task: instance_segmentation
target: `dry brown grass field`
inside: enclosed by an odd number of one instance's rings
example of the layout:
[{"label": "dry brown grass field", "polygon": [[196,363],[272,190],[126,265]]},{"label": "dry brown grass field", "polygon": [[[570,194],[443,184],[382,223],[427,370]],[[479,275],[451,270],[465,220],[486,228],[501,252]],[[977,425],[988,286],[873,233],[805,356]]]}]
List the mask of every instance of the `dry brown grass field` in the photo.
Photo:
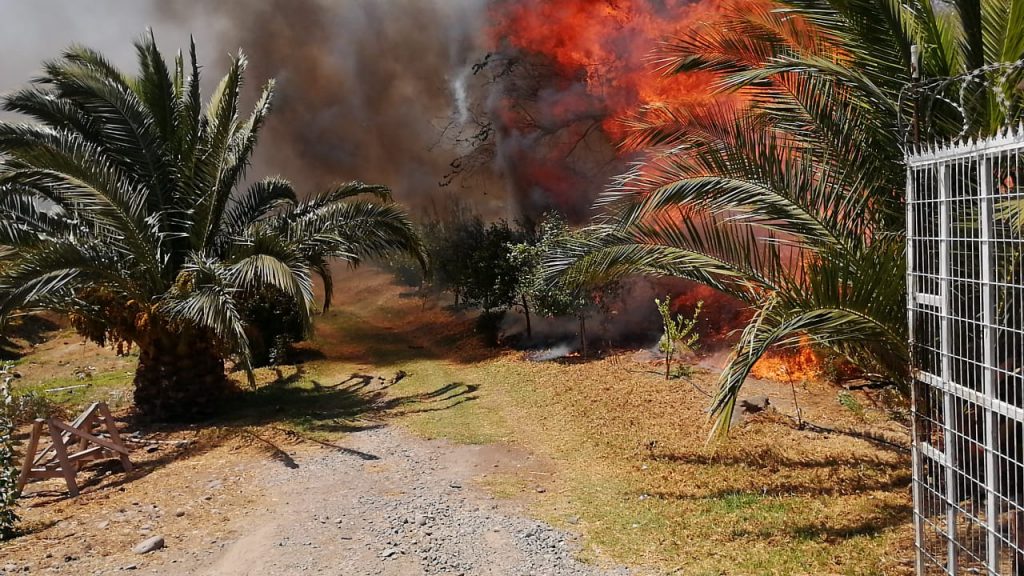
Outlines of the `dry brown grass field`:
[{"label": "dry brown grass field", "polygon": [[[126,476],[101,466],[82,474],[86,487],[78,500],[63,497],[59,482],[31,485],[21,505],[26,535],[2,546],[3,563],[59,570],[65,563],[88,559],[96,570],[138,563],[128,552],[146,529],[160,531],[192,549],[215,553],[218,543],[230,540],[248,515],[266,508],[260,472],[309,452],[340,449],[361,430],[384,423],[456,444],[503,445],[529,454],[543,465],[493,471],[476,477],[476,486],[562,529],[583,535],[582,559],[638,566],[657,574],[803,574],[911,574],[910,469],[907,453],[845,434],[800,428],[794,418],[798,407],[804,419],[828,428],[862,430],[907,443],[906,432],[876,393],[846,392],[824,383],[751,381],[744,395],[768,395],[773,406],[738,427],[728,442],[708,445],[707,396],[716,381],[713,370],[696,368],[690,380],[666,381],[650,357],[625,349],[587,361],[530,362],[522,352],[485,347],[474,334],[472,319],[394,285],[387,275],[368,270],[349,274],[337,289],[336,308],[318,319],[316,338],[300,347],[301,364],[261,372],[259,389],[245,392],[220,420],[184,428],[138,429],[127,419],[133,358],[119,358],[57,328],[33,345],[22,339],[16,391],[86,386],[47,395],[70,412],[92,400],[105,399],[121,413],[126,431],[140,431],[133,455],[139,470]],[[195,498],[213,484],[218,488],[209,500]]]}]

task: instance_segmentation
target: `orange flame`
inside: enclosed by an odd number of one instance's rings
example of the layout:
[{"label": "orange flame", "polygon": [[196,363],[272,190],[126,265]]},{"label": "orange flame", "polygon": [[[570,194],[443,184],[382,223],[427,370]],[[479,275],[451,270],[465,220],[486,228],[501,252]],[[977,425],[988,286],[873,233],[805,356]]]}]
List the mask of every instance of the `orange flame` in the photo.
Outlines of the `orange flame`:
[{"label": "orange flame", "polygon": [[746,325],[753,313],[741,302],[708,286],[686,281],[683,289],[672,301],[673,312],[690,318],[700,302],[703,310],[698,321],[698,328],[702,345],[714,348],[733,339],[736,331]]},{"label": "orange flame", "polygon": [[822,376],[823,365],[822,360],[814,350],[809,340],[805,338],[798,348],[770,352],[760,359],[751,370],[751,376],[760,379],[799,383],[805,381],[819,380]]},{"label": "orange flame", "polygon": [[711,77],[706,73],[689,73],[666,77],[658,72],[651,59],[660,42],[678,35],[690,27],[715,20],[723,11],[723,3],[713,0],[510,0],[497,3],[492,9],[491,39],[496,50],[515,50],[545,55],[565,78],[579,79],[585,86],[589,96],[606,104],[608,115],[603,126],[610,135],[617,136],[623,130],[615,120],[635,113],[643,107],[658,104],[699,104],[710,100]]}]

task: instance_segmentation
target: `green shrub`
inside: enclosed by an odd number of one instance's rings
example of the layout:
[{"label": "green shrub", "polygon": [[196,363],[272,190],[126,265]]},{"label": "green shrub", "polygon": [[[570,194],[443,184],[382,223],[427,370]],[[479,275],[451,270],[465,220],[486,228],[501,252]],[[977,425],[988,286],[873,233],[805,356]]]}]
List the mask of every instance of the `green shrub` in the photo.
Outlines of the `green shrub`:
[{"label": "green shrub", "polygon": [[[659,350],[665,355],[665,380],[673,379],[672,361],[680,347],[690,350],[695,350],[700,335],[695,331],[704,302],[698,302],[692,319],[686,319],[680,315],[673,316],[670,309],[670,300],[667,295],[664,302],[656,298],[655,302],[662,319],[664,332],[659,344]],[[682,370],[676,378],[689,376],[689,370]]]},{"label": "green shrub", "polygon": [[[16,525],[19,519],[14,510],[16,504],[18,471],[16,467],[14,451],[14,420],[13,401],[10,388],[13,377],[2,374],[3,379],[0,383],[0,540],[5,540],[13,537],[16,532]],[[5,365],[2,372],[6,373],[9,366]]]},{"label": "green shrub", "polygon": [[278,288],[270,286],[265,286],[260,289],[249,291],[241,298],[243,315],[246,320],[246,333],[249,339],[252,366],[256,367],[277,365],[286,363],[290,344],[302,341],[305,337],[305,329],[302,312],[294,298]]},{"label": "green shrub", "polygon": [[44,394],[34,391],[26,392],[12,395],[12,399],[7,408],[10,417],[15,425],[26,424],[40,418],[44,419],[53,416],[66,419],[68,410]]}]

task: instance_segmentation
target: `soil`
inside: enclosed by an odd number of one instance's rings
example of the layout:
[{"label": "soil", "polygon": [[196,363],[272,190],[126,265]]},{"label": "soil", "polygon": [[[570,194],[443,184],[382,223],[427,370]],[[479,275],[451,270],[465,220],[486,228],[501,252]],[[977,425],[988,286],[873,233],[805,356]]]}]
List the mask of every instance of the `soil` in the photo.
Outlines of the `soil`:
[{"label": "soil", "polygon": [[[332,408],[300,402],[270,417],[130,435],[136,471],[126,476],[110,463],[99,463],[81,476],[82,496],[70,500],[58,480],[31,485],[19,508],[27,534],[0,546],[0,574],[121,574],[132,571],[160,574],[510,575],[591,575],[643,574],[639,570],[606,566],[602,553],[650,566],[686,561],[694,573],[765,573],[761,568],[729,569],[750,555],[780,561],[758,546],[822,554],[835,570],[790,570],[786,573],[909,574],[905,560],[912,541],[906,456],[860,439],[797,428],[795,415],[838,428],[868,429],[907,444],[906,430],[889,419],[887,406],[865,392],[852,392],[853,410],[838,405],[836,388],[811,381],[792,386],[750,379],[744,397],[767,396],[771,407],[739,421],[732,442],[713,458],[705,447],[707,394],[714,392],[716,360],[702,357],[691,379],[665,382],[656,355],[622,352],[588,362],[572,359],[540,365],[523,361],[522,355],[473,345],[471,323],[436,305],[405,296],[383,276],[361,273],[342,288],[349,302],[318,323],[318,339],[303,346],[315,382],[342,380],[354,369],[381,387],[400,366],[416,373],[436,365],[406,364],[426,357],[446,369],[437,386],[463,377],[489,394],[474,404],[434,397],[433,384],[415,384],[427,375],[415,373],[408,390],[366,390],[368,401],[389,405],[389,394],[421,396],[453,410],[404,415],[397,395],[398,410],[370,410],[354,429],[318,440],[285,429],[296,408],[310,410],[316,419],[345,418]],[[16,385],[46,388],[85,369],[107,402],[127,389],[135,359],[119,357],[65,332],[21,339],[24,376]],[[501,401],[514,408],[501,433],[480,442],[506,441],[534,452],[501,444],[463,445],[418,438],[422,426],[466,426],[470,410],[486,416]],[[568,533],[533,519],[537,501],[575,501],[555,514],[539,514]],[[132,548],[153,536],[163,536],[166,547],[146,555],[135,554]],[[600,492],[579,493],[596,476],[616,482]],[[671,521],[647,525],[634,519],[650,510]],[[708,520],[707,508],[731,506],[724,520]],[[857,559],[864,554],[891,559],[877,565]],[[885,567],[874,572],[845,570],[859,564]],[[577,562],[575,553],[597,561],[597,566]],[[394,362],[373,362],[381,354],[399,359]],[[273,396],[262,407],[281,408]],[[681,555],[708,557],[707,565]],[[749,503],[735,495],[760,494]],[[727,524],[742,521],[743,533]],[[121,422],[125,436],[136,429]]]},{"label": "soil", "polygon": [[[284,444],[288,439],[258,436],[254,443],[239,437],[208,452],[185,459],[181,453],[202,448],[180,448],[164,437],[161,451],[175,461],[147,476],[133,480],[131,493],[113,485],[119,475],[101,475],[103,486],[86,492],[77,500],[54,499],[58,485],[33,486],[26,517],[30,522],[45,505],[47,516],[64,516],[42,532],[21,538],[5,547],[0,573],[116,574],[134,570],[170,575],[201,574],[222,576],[316,574],[409,576],[441,574],[598,576],[632,574],[625,567],[605,570],[575,561],[576,538],[525,516],[520,501],[495,499],[476,486],[490,475],[523,475],[544,491],[542,480],[549,464],[522,451],[502,446],[462,446],[416,438],[396,428],[382,425],[346,437],[345,445]],[[132,547],[156,534],[164,538],[166,547],[145,555],[134,554]],[[277,462],[253,456],[262,444],[274,446]]]}]

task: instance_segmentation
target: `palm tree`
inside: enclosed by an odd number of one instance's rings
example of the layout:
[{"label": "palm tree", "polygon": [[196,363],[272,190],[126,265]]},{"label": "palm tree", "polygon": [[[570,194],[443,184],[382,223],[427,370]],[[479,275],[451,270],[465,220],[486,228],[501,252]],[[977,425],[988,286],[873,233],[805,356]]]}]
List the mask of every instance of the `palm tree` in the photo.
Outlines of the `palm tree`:
[{"label": "palm tree", "polygon": [[76,45],[45,65],[43,74],[32,86],[2,98],[2,108],[35,118],[34,124],[0,123],[0,244],[9,247],[0,266],[0,320],[17,311],[51,310],[68,314],[76,330],[98,343],[136,344],[141,352],[134,382],[136,410],[147,419],[184,419],[206,414],[232,389],[224,367],[229,356],[252,378],[246,323],[240,309],[244,296],[267,287],[284,292],[296,305],[307,331],[314,308],[314,274],[324,279],[328,306],[332,287],[329,263],[336,258],[356,265],[360,259],[401,251],[422,257],[419,242],[405,213],[390,201],[386,187],[349,183],[300,201],[289,182],[276,178],[261,180],[240,191],[275,91],[272,80],[263,87],[252,114],[240,118],[239,101],[246,61],[240,52],[204,108],[200,93],[200,73],[193,41],[187,63],[179,52],[171,70],[150,33],[136,42],[139,75],[125,75],[97,52]]},{"label": "palm tree", "polygon": [[[702,282],[740,299],[755,310],[721,376],[712,411],[718,417],[712,434],[727,432],[741,387],[756,361],[772,347],[796,345],[808,338],[849,358],[866,377],[907,387],[909,358],[905,306],[904,138],[897,125],[916,114],[911,75],[912,46],[922,46],[922,68],[934,93],[914,130],[931,138],[984,133],[1021,116],[1020,71],[995,65],[978,73],[984,82],[971,82],[961,75],[993,63],[1015,61],[1024,56],[1024,2],[1013,0],[958,0],[948,5],[921,0],[899,3],[883,1],[783,0],[774,6],[744,5],[713,26],[696,29],[664,45],[660,62],[668,74],[698,69],[717,73],[721,91],[738,93],[745,106],[710,106],[699,110],[662,107],[646,110],[631,120],[633,131],[625,146],[647,151],[647,159],[598,200],[604,214],[577,239],[548,254],[548,276],[582,282],[600,282],[632,274],[677,276]],[[1004,88],[996,99],[984,85]]]}]

